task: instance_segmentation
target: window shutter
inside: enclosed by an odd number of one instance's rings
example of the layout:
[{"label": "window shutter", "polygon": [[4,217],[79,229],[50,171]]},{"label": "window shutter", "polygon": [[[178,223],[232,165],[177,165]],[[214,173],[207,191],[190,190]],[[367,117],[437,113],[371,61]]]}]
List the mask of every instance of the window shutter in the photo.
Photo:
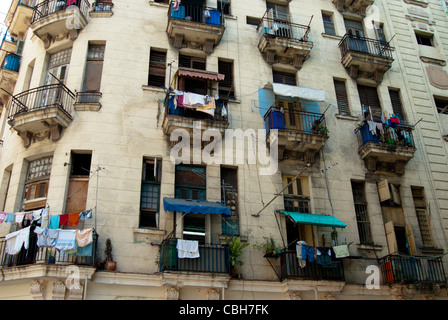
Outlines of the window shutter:
[{"label": "window shutter", "polygon": [[409,252],[411,256],[415,256],[417,255],[417,251],[415,242],[414,233],[413,235],[412,225],[408,222],[407,222],[405,227],[407,240],[409,251]]},{"label": "window shutter", "polygon": [[221,61],[220,59],[218,62],[218,72],[221,74],[225,75],[225,76],[224,80],[220,81],[219,84],[219,91],[220,95],[228,96],[232,97],[234,96],[233,85],[233,62]]},{"label": "window shutter", "polygon": [[102,61],[88,61],[86,69],[85,77],[84,90],[86,92],[91,92],[93,91],[98,92],[100,91],[100,87],[102,75],[103,63]]},{"label": "window shutter", "polygon": [[165,86],[166,63],[166,52],[151,50],[150,55],[149,77],[148,81],[148,85],[159,86]]},{"label": "window shutter", "polygon": [[389,180],[383,180],[379,182],[377,184],[380,201],[381,202],[385,201],[390,199],[391,197],[388,181]]},{"label": "window shutter", "polygon": [[389,93],[391,101],[393,112],[397,117],[398,115],[401,120],[405,120],[403,110],[399,92],[398,90],[390,90],[389,88]]},{"label": "window shutter", "polygon": [[339,113],[343,115],[350,115],[350,111],[347,93],[345,83],[344,81],[336,80],[334,80],[335,91]]},{"label": "window shutter", "polygon": [[398,247],[397,243],[396,238],[393,221],[388,221],[390,222],[385,223],[385,228],[386,238],[390,254],[393,254],[398,252]]},{"label": "window shutter", "polygon": [[373,121],[380,122],[381,120],[381,115],[382,111],[376,87],[372,87],[360,85],[358,85],[358,90],[359,96],[363,111],[367,109],[367,110],[371,109],[370,110],[373,116]]},{"label": "window shutter", "polygon": [[281,72],[273,70],[273,82],[283,84],[296,86],[296,80],[295,73],[291,73]]}]

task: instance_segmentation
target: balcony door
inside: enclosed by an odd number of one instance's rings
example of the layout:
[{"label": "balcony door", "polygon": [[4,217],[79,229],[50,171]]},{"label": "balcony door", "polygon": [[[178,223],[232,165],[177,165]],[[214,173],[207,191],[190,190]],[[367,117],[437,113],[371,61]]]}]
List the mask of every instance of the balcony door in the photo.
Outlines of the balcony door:
[{"label": "balcony door", "polygon": [[266,2],[266,6],[268,11],[267,15],[269,23],[269,27],[273,32],[276,36],[288,38],[292,38],[292,33],[287,5],[281,5],[273,3]]},{"label": "balcony door", "polygon": [[344,19],[345,28],[349,38],[348,41],[350,50],[353,51],[368,53],[368,50],[366,42],[364,38],[364,31],[363,26],[361,21],[346,19]]},{"label": "balcony door", "polygon": [[[72,49],[70,48],[58,52],[51,55],[49,61],[48,67],[45,79],[45,86],[55,85],[60,83],[65,84],[68,72]],[[61,88],[44,87],[41,93],[40,106],[45,107],[61,104],[62,94]]]},{"label": "balcony door", "polygon": [[283,109],[285,124],[285,129],[290,130],[299,131],[303,131],[303,127],[302,118],[300,111],[302,112],[300,102],[296,102],[285,100],[276,100],[277,107],[281,110]]}]

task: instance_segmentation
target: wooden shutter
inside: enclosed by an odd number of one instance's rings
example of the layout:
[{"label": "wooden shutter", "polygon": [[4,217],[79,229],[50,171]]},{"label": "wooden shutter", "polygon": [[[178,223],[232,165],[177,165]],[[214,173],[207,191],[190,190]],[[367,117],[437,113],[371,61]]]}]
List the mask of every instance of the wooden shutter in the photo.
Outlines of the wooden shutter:
[{"label": "wooden shutter", "polygon": [[338,109],[340,114],[345,115],[350,115],[350,111],[348,98],[345,83],[344,81],[336,80],[334,80],[335,91],[337,100]]},{"label": "wooden shutter", "polygon": [[391,101],[393,112],[397,117],[398,115],[401,120],[405,120],[401,101],[399,91],[397,90],[393,90],[389,89],[389,94]]},{"label": "wooden shutter", "polygon": [[166,64],[166,52],[157,51],[155,50],[151,50],[150,55],[149,76],[148,81],[148,85],[157,86],[165,86]]},{"label": "wooden shutter", "polygon": [[103,62],[101,61],[88,61],[87,63],[85,75],[84,91],[87,92],[98,92],[100,91],[101,79],[102,78]]},{"label": "wooden shutter", "polygon": [[417,255],[417,251],[415,242],[414,233],[413,235],[412,225],[408,222],[407,222],[405,227],[407,240],[409,251],[410,255],[415,256]]},{"label": "wooden shutter", "polygon": [[280,71],[273,70],[273,82],[283,84],[296,86],[296,77],[295,73],[280,72]]},{"label": "wooden shutter", "polygon": [[233,97],[234,96],[233,85],[233,62],[223,61],[219,60],[218,63],[218,72],[221,74],[225,75],[225,76],[224,80],[220,81],[219,84],[219,93],[220,95]]},{"label": "wooden shutter", "polygon": [[[361,104],[363,110],[370,110],[373,117],[373,121],[380,122],[381,120],[381,116],[382,110],[377,91],[377,87],[364,86],[358,84],[358,91]],[[372,120],[370,115],[368,120]]]},{"label": "wooden shutter", "polygon": [[388,181],[389,180],[383,180],[379,182],[378,181],[377,185],[380,202],[382,202],[390,199],[391,197]]},{"label": "wooden shutter", "polygon": [[398,247],[395,233],[393,221],[388,221],[390,222],[385,223],[385,228],[386,238],[390,254],[393,254],[398,252]]}]

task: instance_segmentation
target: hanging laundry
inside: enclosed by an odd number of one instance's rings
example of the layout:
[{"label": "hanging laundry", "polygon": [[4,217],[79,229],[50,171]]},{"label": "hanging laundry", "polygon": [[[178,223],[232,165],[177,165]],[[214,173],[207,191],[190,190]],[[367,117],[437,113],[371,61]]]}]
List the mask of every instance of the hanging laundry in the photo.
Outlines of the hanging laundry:
[{"label": "hanging laundry", "polygon": [[60,220],[60,216],[58,215],[52,215],[51,217],[50,215],[50,220],[48,228],[51,229],[58,229],[59,227]]},{"label": "hanging laundry", "polygon": [[60,216],[59,227],[64,226],[66,226],[68,222],[68,214],[61,214]]},{"label": "hanging laundry", "polygon": [[[189,107],[192,108],[204,107],[205,103],[206,105],[205,97],[206,96],[198,94],[192,93],[190,92],[188,95],[189,103]],[[184,106],[185,104],[185,96],[184,98]]]},{"label": "hanging laundry", "polygon": [[92,217],[92,209],[89,209],[89,210],[81,212],[79,215],[79,220],[84,220],[91,219]]},{"label": "hanging laundry", "polygon": [[174,11],[178,11],[180,3],[180,0],[175,0],[174,4],[173,5],[173,9]]},{"label": "hanging laundry", "polygon": [[196,110],[201,112],[206,113],[214,117],[216,107],[215,105],[215,101],[213,97],[209,97],[207,96],[204,100],[205,102],[203,106],[202,107],[198,107]]},{"label": "hanging laundry", "polygon": [[77,230],[64,229],[60,229],[59,232],[58,237],[56,240],[55,248],[56,248],[63,251],[74,249],[76,246],[76,234]]},{"label": "hanging laundry", "polygon": [[40,247],[54,247],[56,243],[56,239],[58,238],[59,230],[60,229],[48,229],[40,227],[35,227],[34,232],[38,235],[37,244]]},{"label": "hanging laundry", "polygon": [[86,229],[84,230],[77,230],[76,237],[76,242],[78,247],[84,247],[90,244],[93,240],[93,229]]},{"label": "hanging laundry", "polygon": [[306,242],[304,241],[298,241],[296,244],[296,252],[299,266],[302,268],[304,268],[306,265],[306,259],[303,259],[302,256],[302,245],[306,245]]},{"label": "hanging laundry", "polygon": [[6,212],[0,212],[0,224],[4,222],[6,218],[7,214]]},{"label": "hanging laundry", "polygon": [[77,226],[79,222],[80,213],[70,213],[72,214],[68,214],[68,226],[70,227]]},{"label": "hanging laundry", "polygon": [[25,228],[6,235],[5,237],[6,243],[6,253],[13,255],[19,253],[22,248],[28,249],[29,244],[30,228],[31,227],[27,227]]},{"label": "hanging laundry", "polygon": [[382,123],[376,123],[376,127],[382,136],[383,134],[384,136],[384,128]]},{"label": "hanging laundry", "polygon": [[368,120],[367,123],[368,123],[369,131],[373,134],[371,135],[376,135],[376,122]]},{"label": "hanging laundry", "polygon": [[91,242],[91,243],[83,247],[79,247],[77,248],[77,252],[74,254],[77,256],[92,256],[93,248],[93,242]]},{"label": "hanging laundry", "polygon": [[198,242],[199,241],[178,239],[177,241],[177,245],[176,246],[178,254],[178,258],[199,258],[199,247]]},{"label": "hanging laundry", "polygon": [[228,114],[225,106],[223,104],[221,111],[221,116],[223,117],[227,117]]},{"label": "hanging laundry", "polygon": [[42,215],[43,209],[38,209],[40,210],[34,210],[32,213],[32,221],[39,221],[41,219]]},{"label": "hanging laundry", "polygon": [[333,249],[335,253],[335,257],[338,258],[348,257],[350,254],[349,255],[348,245],[341,245],[337,246],[334,246]]},{"label": "hanging laundry", "polygon": [[6,223],[10,223],[14,222],[15,218],[15,214],[13,213],[7,213],[7,215],[4,222]]},{"label": "hanging laundry", "polygon": [[309,262],[313,263],[314,261],[314,256],[315,254],[314,247],[302,244],[302,259],[304,260],[308,259]]},{"label": "hanging laundry", "polygon": [[17,223],[21,223],[23,221],[25,214],[25,212],[18,212],[20,213],[15,213],[15,222]]},{"label": "hanging laundry", "polygon": [[33,211],[31,212],[26,212],[24,216],[24,220],[28,220],[32,221],[33,219]]}]

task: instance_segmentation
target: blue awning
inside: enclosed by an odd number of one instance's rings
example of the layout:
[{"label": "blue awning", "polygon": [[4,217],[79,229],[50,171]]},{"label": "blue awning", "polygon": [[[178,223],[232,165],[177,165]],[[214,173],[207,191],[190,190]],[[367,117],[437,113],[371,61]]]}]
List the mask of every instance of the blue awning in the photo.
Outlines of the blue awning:
[{"label": "blue awning", "polygon": [[338,219],[332,216],[322,215],[316,214],[304,213],[284,211],[280,210],[280,212],[286,215],[291,217],[296,223],[311,225],[324,226],[330,227],[345,228],[347,225]]},{"label": "blue awning", "polygon": [[215,202],[200,200],[191,200],[172,198],[163,198],[164,209],[167,211],[200,214],[222,214],[230,216],[232,211],[220,202]]}]

